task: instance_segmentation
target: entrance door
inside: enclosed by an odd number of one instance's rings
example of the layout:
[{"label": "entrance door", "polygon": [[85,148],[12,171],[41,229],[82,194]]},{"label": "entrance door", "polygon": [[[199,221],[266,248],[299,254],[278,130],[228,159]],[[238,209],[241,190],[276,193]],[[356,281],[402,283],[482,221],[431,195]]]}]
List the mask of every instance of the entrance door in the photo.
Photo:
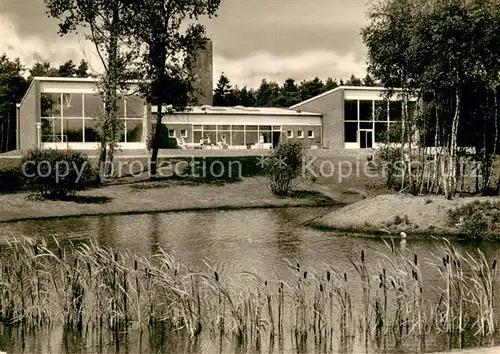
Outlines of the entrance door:
[{"label": "entrance door", "polygon": [[272,134],[272,143],[273,149],[276,148],[279,143],[280,139],[281,132],[277,131],[273,131]]},{"label": "entrance door", "polygon": [[372,148],[373,144],[373,130],[361,130],[359,131],[360,137],[360,148]]}]

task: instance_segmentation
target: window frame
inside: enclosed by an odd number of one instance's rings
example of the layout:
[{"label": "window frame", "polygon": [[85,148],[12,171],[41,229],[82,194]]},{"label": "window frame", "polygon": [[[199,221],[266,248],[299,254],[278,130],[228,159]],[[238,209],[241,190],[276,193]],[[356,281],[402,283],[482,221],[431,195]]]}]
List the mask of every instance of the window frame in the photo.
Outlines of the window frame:
[{"label": "window frame", "polygon": [[[169,129],[168,132],[168,137],[171,138],[175,138],[176,136],[176,130],[174,129]],[[173,134],[170,133],[173,132]]]},{"label": "window frame", "polygon": [[308,130],[308,138],[310,139],[314,139],[315,137],[314,130]]},{"label": "window frame", "polygon": [[287,130],[287,138],[293,138],[294,134],[293,135],[293,130]]},{"label": "window frame", "polygon": [[297,138],[302,139],[304,138],[303,130],[298,130],[297,133]]}]

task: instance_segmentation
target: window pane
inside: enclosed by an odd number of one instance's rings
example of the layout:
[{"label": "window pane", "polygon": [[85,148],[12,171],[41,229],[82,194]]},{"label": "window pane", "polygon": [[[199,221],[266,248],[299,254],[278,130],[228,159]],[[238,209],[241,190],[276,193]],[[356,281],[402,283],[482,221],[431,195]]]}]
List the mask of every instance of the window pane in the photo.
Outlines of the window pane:
[{"label": "window pane", "polygon": [[194,143],[200,143],[200,140],[202,140],[202,132],[200,131],[194,131],[193,133],[193,137]]},{"label": "window pane", "polygon": [[84,107],[85,117],[88,118],[97,118],[101,113],[103,109],[103,104],[99,95],[95,94],[85,94],[84,97]]},{"label": "window pane", "polygon": [[142,98],[137,95],[129,95],[131,96],[126,96],[126,116],[129,118],[140,118],[144,116],[145,112],[145,103]]},{"label": "window pane", "polygon": [[293,131],[291,130],[287,130],[287,137],[289,138],[293,138]]},{"label": "window pane", "polygon": [[232,125],[231,128],[234,131],[243,131],[244,129],[244,125]]},{"label": "window pane", "polygon": [[244,134],[246,134],[246,144],[257,144],[259,141],[258,137],[258,133],[256,132],[248,132],[248,131]]},{"label": "window pane", "polygon": [[118,102],[117,104],[118,108],[118,116],[119,118],[123,118],[126,117],[125,112],[125,98],[123,97],[121,97]]},{"label": "window pane", "polygon": [[387,141],[388,136],[387,135],[387,128],[388,124],[386,123],[377,123],[379,122],[375,123],[375,142],[380,143],[386,143]]},{"label": "window pane", "polygon": [[219,130],[223,130],[227,131],[230,130],[230,125],[218,125],[217,128]]},{"label": "window pane", "polygon": [[60,94],[46,93],[41,93],[40,99],[41,111],[41,117],[47,117],[60,116],[61,111],[60,110]]},{"label": "window pane", "polygon": [[408,115],[410,119],[414,117],[413,116],[415,112],[416,106],[416,102],[414,101],[408,101],[407,104],[408,111]]},{"label": "window pane", "polygon": [[143,128],[143,122],[140,120],[134,120],[128,119],[127,122],[127,142],[141,142],[142,140]]},{"label": "window pane", "polygon": [[170,138],[174,138],[176,133],[175,130],[171,129],[168,130],[168,135]]},{"label": "window pane", "polygon": [[204,125],[203,128],[203,130],[210,130],[215,131],[216,129],[216,125]]},{"label": "window pane", "polygon": [[281,126],[272,126],[272,129],[276,131],[280,131],[281,130]]},{"label": "window pane", "polygon": [[390,101],[389,106],[389,119],[392,121],[397,121],[401,120],[402,116],[402,102],[400,101]]},{"label": "window pane", "polygon": [[347,120],[356,120],[358,119],[357,104],[357,100],[345,100],[344,103],[344,119]]},{"label": "window pane", "polygon": [[269,131],[271,130],[271,126],[259,126],[259,130],[264,131]]},{"label": "window pane", "polygon": [[204,131],[203,134],[204,139],[208,139],[210,140],[210,144],[215,144],[216,142],[216,131]]},{"label": "window pane", "polygon": [[389,125],[389,142],[394,143],[402,142],[401,141],[402,126],[401,123],[394,123]]},{"label": "window pane", "polygon": [[85,119],[85,142],[97,142],[99,141],[99,137],[98,133],[99,131],[97,127],[97,121],[92,119]]},{"label": "window pane", "polygon": [[361,122],[360,125],[360,129],[373,129],[373,123],[369,122],[370,123],[366,122]]},{"label": "window pane", "polygon": [[380,121],[387,121],[388,119],[388,111],[387,107],[388,103],[387,101],[375,101],[375,120]]},{"label": "window pane", "polygon": [[257,125],[246,125],[245,128],[246,130],[250,130],[257,131],[258,129]]},{"label": "window pane", "polygon": [[271,133],[269,132],[262,132],[260,135],[262,136],[264,141],[262,142],[267,143],[271,143]]},{"label": "window pane", "polygon": [[233,131],[231,134],[231,139],[233,139],[229,142],[233,145],[244,145],[244,133],[240,131]]},{"label": "window pane", "polygon": [[297,137],[299,138],[303,138],[303,131],[302,130],[298,130],[297,133]]},{"label": "window pane", "polygon": [[202,125],[193,125],[193,130],[202,130]]},{"label": "window pane", "polygon": [[59,119],[55,118],[42,118],[41,121],[41,136],[42,142],[51,142],[60,141],[60,131],[61,133],[60,124],[60,117]]},{"label": "window pane", "polygon": [[64,131],[63,133],[64,137],[64,141],[73,142],[83,142],[83,119],[64,119]]},{"label": "window pane", "polygon": [[357,123],[351,122],[345,122],[344,125],[345,141],[346,143],[353,142],[357,142]]},{"label": "window pane", "polygon": [[308,137],[310,138],[314,138],[314,131],[313,130],[309,130],[308,133]]},{"label": "window pane", "polygon": [[373,102],[371,101],[360,101],[359,106],[360,104],[360,120],[369,121],[373,120],[372,114],[373,108],[372,106]]},{"label": "window pane", "polygon": [[82,98],[82,94],[73,94],[63,93],[63,105],[62,109],[64,117],[82,117],[83,115]]}]

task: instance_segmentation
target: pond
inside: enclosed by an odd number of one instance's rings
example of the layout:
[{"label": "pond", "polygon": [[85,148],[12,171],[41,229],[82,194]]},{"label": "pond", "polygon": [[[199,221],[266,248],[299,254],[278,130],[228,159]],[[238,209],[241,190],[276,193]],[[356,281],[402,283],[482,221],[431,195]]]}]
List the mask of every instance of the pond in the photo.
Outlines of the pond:
[{"label": "pond", "polygon": [[[58,239],[62,248],[94,242],[102,248],[131,254],[148,258],[162,250],[171,255],[187,269],[210,273],[216,268],[218,277],[230,279],[232,284],[239,289],[252,282],[241,274],[257,274],[262,282],[254,289],[262,289],[284,283],[291,298],[289,309],[284,311],[285,334],[281,346],[260,338],[257,350],[289,352],[307,350],[291,333],[291,328],[297,329],[300,305],[291,302],[306,298],[311,302],[301,309],[311,318],[303,321],[311,332],[306,342],[310,349],[316,348],[362,352],[399,351],[406,348],[409,352],[419,350],[428,352],[447,350],[451,348],[494,344],[495,338],[465,335],[455,338],[431,330],[424,337],[425,329],[420,329],[420,334],[406,322],[401,324],[400,344],[396,345],[393,338],[382,348],[374,329],[390,328],[383,324],[368,330],[369,342],[354,340],[354,333],[360,332],[365,314],[369,322],[377,324],[381,304],[379,288],[385,290],[387,285],[376,285],[382,271],[384,256],[399,253],[411,262],[418,259],[419,283],[425,296],[418,302],[397,304],[397,297],[384,301],[391,311],[411,307],[407,314],[427,316],[425,301],[433,303],[437,311],[443,299],[443,278],[443,270],[439,268],[433,254],[442,257],[436,240],[420,239],[394,240],[394,253],[380,237],[358,237],[340,233],[321,231],[303,226],[303,222],[331,211],[326,208],[284,208],[248,210],[145,214],[121,216],[100,216],[16,222],[0,224],[0,235],[9,240],[25,236],[48,239],[51,247],[55,247],[50,238]],[[213,330],[207,328],[194,347],[187,335],[156,330],[143,333],[134,327],[95,337],[89,328],[77,331],[53,323],[43,330],[33,331],[11,326],[0,327],[0,349],[12,353],[31,353],[156,352],[170,351],[177,352],[229,352],[244,350],[231,344],[230,328],[226,330],[224,344],[219,343]],[[346,278],[353,313],[349,327],[353,343],[347,347],[342,347],[337,335],[327,333],[325,325],[348,320],[340,307],[333,311],[333,296],[328,300],[320,300],[332,273]],[[452,243],[461,254],[479,249],[485,254],[485,262],[490,264],[499,257],[500,247],[495,244]],[[270,325],[267,321],[265,326],[257,327],[259,333],[267,333]],[[436,320],[429,319],[418,323],[429,328]],[[262,313],[267,309],[266,301],[262,300]],[[347,292],[342,296],[339,291],[339,299],[347,299]],[[2,258],[7,253],[4,242]],[[272,297],[262,290],[262,296]],[[464,314],[463,323],[469,318]],[[392,281],[400,281],[394,276]],[[420,307],[415,311],[415,303]]]}]

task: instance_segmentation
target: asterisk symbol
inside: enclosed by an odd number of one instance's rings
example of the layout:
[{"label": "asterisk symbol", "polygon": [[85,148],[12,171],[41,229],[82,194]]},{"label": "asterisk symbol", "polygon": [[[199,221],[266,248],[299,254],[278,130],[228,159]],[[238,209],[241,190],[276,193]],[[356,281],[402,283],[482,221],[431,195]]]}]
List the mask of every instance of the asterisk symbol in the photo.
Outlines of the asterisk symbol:
[{"label": "asterisk symbol", "polygon": [[257,157],[257,166],[261,166],[259,167],[263,168],[267,165],[268,157],[266,156],[260,156],[262,157]]},{"label": "asterisk symbol", "polygon": [[276,158],[276,164],[277,164],[279,168],[283,168],[287,167],[286,161],[286,157],[282,157],[280,156]]}]

